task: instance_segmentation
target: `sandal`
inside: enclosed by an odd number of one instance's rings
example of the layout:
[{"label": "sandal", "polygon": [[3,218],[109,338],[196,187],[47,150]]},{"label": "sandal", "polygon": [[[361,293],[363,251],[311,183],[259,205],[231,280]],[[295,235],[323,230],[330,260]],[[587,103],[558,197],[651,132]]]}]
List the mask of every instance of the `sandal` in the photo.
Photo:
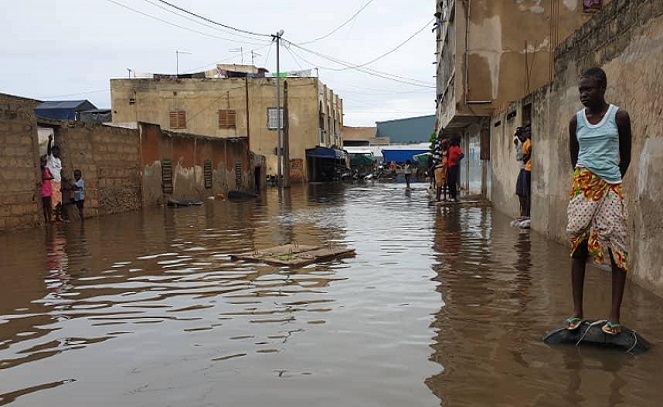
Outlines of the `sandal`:
[{"label": "sandal", "polygon": [[602,327],[602,330],[605,334],[615,336],[620,334],[622,330],[621,324],[617,323],[613,323],[609,321]]},{"label": "sandal", "polygon": [[570,317],[565,321],[566,325],[566,329],[570,331],[574,331],[580,327],[584,321],[582,318],[576,317]]}]

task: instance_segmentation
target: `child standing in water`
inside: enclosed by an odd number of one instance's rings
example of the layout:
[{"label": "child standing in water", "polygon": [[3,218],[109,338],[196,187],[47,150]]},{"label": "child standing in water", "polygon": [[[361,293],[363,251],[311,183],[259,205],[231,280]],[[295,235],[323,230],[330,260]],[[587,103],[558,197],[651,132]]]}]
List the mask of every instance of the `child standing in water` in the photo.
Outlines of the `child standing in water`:
[{"label": "child standing in water", "polygon": [[84,181],[82,178],[82,173],[78,168],[74,172],[74,177],[75,181],[73,185],[73,201],[78,209],[80,218],[82,221],[84,218],[84,210],[85,190]]},{"label": "child standing in water", "polygon": [[40,158],[42,177],[41,192],[43,211],[44,219],[47,224],[51,222],[52,214],[52,183],[53,177],[47,165],[47,156],[45,155]]}]

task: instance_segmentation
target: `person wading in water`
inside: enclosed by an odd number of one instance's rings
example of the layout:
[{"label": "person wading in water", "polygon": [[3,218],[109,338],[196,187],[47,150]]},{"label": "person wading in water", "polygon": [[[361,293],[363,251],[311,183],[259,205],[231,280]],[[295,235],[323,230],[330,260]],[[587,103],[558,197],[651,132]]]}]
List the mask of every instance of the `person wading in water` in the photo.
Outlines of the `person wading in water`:
[{"label": "person wading in water", "polygon": [[592,68],[583,73],[579,82],[580,101],[585,108],[572,117],[569,127],[569,144],[574,173],[571,195],[567,211],[568,219],[567,232],[572,242],[572,284],[574,315],[565,321],[567,329],[575,331],[583,322],[583,290],[586,262],[590,255],[596,263],[603,263],[609,255],[612,267],[612,302],[609,317],[602,329],[605,334],[616,335],[621,333],[620,312],[628,268],[626,221],[622,188],[622,180],[630,164],[632,144],[631,121],[626,111],[605,101],[607,78],[605,72],[599,68]]}]

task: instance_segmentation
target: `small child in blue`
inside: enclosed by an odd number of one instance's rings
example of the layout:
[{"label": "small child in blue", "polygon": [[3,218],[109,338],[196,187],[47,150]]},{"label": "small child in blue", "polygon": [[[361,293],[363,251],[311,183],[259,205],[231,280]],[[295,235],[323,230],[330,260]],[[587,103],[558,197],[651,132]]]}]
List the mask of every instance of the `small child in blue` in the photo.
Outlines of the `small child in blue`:
[{"label": "small child in blue", "polygon": [[75,181],[73,185],[73,201],[78,209],[80,218],[82,221],[84,218],[84,210],[85,190],[84,181],[82,178],[82,173],[78,168],[74,172]]}]

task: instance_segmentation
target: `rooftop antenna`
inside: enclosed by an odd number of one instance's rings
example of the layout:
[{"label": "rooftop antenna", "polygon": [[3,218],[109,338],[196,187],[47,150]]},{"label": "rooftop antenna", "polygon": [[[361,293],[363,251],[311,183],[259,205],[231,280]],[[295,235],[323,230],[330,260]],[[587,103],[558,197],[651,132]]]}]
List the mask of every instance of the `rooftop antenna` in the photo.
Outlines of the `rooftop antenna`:
[{"label": "rooftop antenna", "polygon": [[190,52],[178,50],[176,50],[176,73],[179,77],[179,55],[182,54],[186,54],[191,55],[192,53]]},{"label": "rooftop antenna", "polygon": [[258,57],[262,55],[252,50],[251,51],[251,64],[255,66],[255,57]]},{"label": "rooftop antenna", "polygon": [[243,47],[239,47],[241,48],[230,49],[229,51],[234,53],[239,52],[241,56],[241,64],[244,65],[243,54]]}]

